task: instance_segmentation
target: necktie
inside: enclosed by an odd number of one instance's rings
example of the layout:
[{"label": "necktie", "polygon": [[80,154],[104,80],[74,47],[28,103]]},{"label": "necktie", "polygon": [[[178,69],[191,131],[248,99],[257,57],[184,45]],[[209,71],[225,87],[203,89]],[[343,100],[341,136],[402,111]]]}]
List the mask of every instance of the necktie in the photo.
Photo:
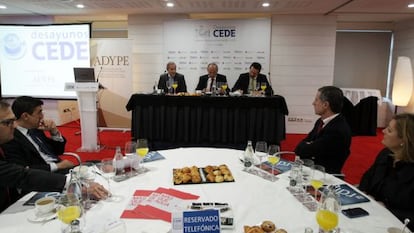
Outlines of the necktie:
[{"label": "necktie", "polygon": [[52,156],[50,157],[55,157],[55,155],[52,149],[44,142],[40,139],[35,131],[36,130],[30,130],[29,128],[28,133],[28,134],[39,147],[40,151],[47,155]]},{"label": "necktie", "polygon": [[321,133],[320,132],[323,128],[324,123],[323,120],[319,119],[319,121],[317,129],[317,133]]},{"label": "necktie", "polygon": [[209,90],[207,91],[212,91],[213,84],[214,82],[214,78],[211,78],[211,81],[209,86]]}]

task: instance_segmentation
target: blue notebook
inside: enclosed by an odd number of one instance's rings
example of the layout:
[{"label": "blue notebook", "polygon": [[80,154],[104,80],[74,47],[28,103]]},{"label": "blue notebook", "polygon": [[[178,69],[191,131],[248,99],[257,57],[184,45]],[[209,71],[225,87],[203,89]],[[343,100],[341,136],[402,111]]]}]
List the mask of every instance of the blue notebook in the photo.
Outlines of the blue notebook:
[{"label": "blue notebook", "polygon": [[371,201],[358,191],[350,186],[346,184],[341,184],[339,185],[333,185],[334,188],[336,193],[339,195],[341,203],[341,205],[346,205],[360,203],[367,202]]},{"label": "blue notebook", "polygon": [[[292,166],[292,162],[291,162],[287,160],[281,159],[274,167],[274,169],[273,174],[276,175],[283,173],[290,170]],[[261,164],[261,167],[260,165],[256,165],[256,167],[261,168],[264,170],[269,172],[270,174],[272,170],[272,168],[271,164],[267,161]]]}]

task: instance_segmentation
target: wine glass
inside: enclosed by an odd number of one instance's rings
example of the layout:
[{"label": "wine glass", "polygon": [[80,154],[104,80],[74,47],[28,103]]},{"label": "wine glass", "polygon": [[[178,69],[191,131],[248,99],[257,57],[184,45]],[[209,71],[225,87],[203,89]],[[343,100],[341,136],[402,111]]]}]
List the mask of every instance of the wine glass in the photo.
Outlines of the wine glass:
[{"label": "wine glass", "polygon": [[172,93],[171,92],[172,86],[172,82],[169,81],[165,82],[167,83],[168,94]]},{"label": "wine glass", "polygon": [[70,225],[73,221],[78,219],[82,216],[83,212],[82,205],[79,196],[73,193],[67,193],[60,195],[60,196],[57,203],[57,215],[58,219],[62,222],[61,231],[62,233],[70,232]]},{"label": "wine glass", "polygon": [[178,82],[176,81],[174,81],[172,85],[172,87],[174,90],[174,94],[176,94],[176,89],[178,86]]},{"label": "wine glass", "polygon": [[222,92],[225,96],[227,91],[228,86],[227,82],[222,82],[221,86]]},{"label": "wine glass", "polygon": [[318,190],[323,186],[325,179],[325,169],[323,166],[319,165],[314,165],[313,168],[313,172],[312,177],[310,181],[311,186],[314,188],[314,193],[315,201],[318,202],[317,197]]},{"label": "wine glass", "polygon": [[327,193],[321,196],[321,203],[318,208],[318,210],[316,213],[316,220],[319,226],[320,227],[319,232],[323,233],[334,232],[336,231],[334,231],[338,224],[339,220],[338,214],[341,208],[341,205],[338,197],[333,189],[329,188],[328,189]]},{"label": "wine glass", "polygon": [[267,83],[266,82],[262,82],[260,85],[260,87],[262,91],[262,96],[264,96],[265,91],[267,87]]},{"label": "wine glass", "polygon": [[255,156],[257,156],[259,160],[260,167],[261,169],[263,168],[262,165],[263,157],[264,159],[267,155],[267,143],[264,141],[258,141],[256,142],[255,151]]},{"label": "wine glass", "polygon": [[[133,141],[129,141],[125,143],[125,148],[124,153],[127,158],[128,158],[129,164],[129,170],[130,176],[136,175],[136,171],[138,171],[139,165],[139,159],[137,158],[136,151],[137,143]],[[128,168],[126,168],[126,172],[128,172]]]},{"label": "wine glass", "polygon": [[99,168],[102,173],[102,176],[106,179],[108,186],[108,192],[109,194],[107,199],[105,200],[109,201],[113,201],[115,202],[119,200],[119,197],[116,196],[112,194],[110,184],[110,179],[114,177],[116,172],[116,167],[112,158],[105,158],[103,159],[102,159],[100,165],[99,163]]},{"label": "wine glass", "polygon": [[280,147],[277,145],[270,145],[269,147],[267,159],[268,159],[268,161],[271,165],[272,171],[271,169],[272,178],[272,182],[275,178],[274,173],[274,167],[280,160],[280,154],[278,152],[280,151]]},{"label": "wine glass", "polygon": [[[148,146],[148,142],[147,139],[138,139],[137,142],[136,152],[140,158],[141,163],[143,163],[144,158],[147,154],[149,150]],[[142,169],[144,173],[145,171],[145,169],[142,164],[141,166],[141,170]]]}]

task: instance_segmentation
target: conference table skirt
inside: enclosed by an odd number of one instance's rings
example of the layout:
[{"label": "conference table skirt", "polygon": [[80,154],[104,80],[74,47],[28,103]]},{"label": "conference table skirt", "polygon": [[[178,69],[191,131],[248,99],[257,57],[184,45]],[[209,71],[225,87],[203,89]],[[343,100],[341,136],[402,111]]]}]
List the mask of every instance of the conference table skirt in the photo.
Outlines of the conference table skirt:
[{"label": "conference table skirt", "polygon": [[214,97],[206,96],[202,97],[198,96],[164,96],[136,94],[131,96],[126,108],[132,111],[131,132],[134,139],[147,138],[151,144],[158,142],[184,146],[193,145],[217,145],[246,144],[248,140],[256,141],[263,140],[273,144],[278,144],[281,140],[285,139],[285,117],[288,113],[286,102],[282,96],[262,97]]},{"label": "conference table skirt", "polygon": [[[318,228],[315,217],[315,212],[311,212],[293,197],[286,188],[289,184],[288,172],[278,176],[279,180],[272,182],[242,171],[244,165],[239,161],[244,151],[228,149],[204,148],[178,148],[178,149],[159,151],[166,159],[145,163],[145,167],[150,169],[150,171],[119,183],[111,181],[111,188],[114,194],[123,196],[123,201],[116,203],[103,201],[85,213],[85,224],[96,229],[100,229],[104,223],[114,219],[118,219],[130,200],[135,190],[154,190],[160,187],[171,188],[201,196],[197,201],[206,202],[227,202],[232,206],[236,228],[221,231],[228,232],[243,233],[243,225],[255,225],[264,220],[274,221],[277,227],[286,229],[290,233],[303,233],[306,227],[311,227],[316,233]],[[402,227],[401,222],[382,206],[372,200],[370,202],[354,205],[350,205],[345,208],[359,206],[370,212],[369,216],[360,218],[350,219],[341,214],[339,216],[339,225],[342,229],[341,232],[377,233],[386,232],[389,227]],[[22,207],[22,203],[31,196],[27,195],[0,215],[0,221],[1,225],[0,232],[15,233],[39,232],[46,233],[54,233],[59,232],[60,223],[57,219],[43,224],[29,222],[26,217],[34,212],[32,207]],[[219,165],[226,164],[230,169],[236,182],[203,184],[173,185],[173,168],[181,168],[185,166],[193,166],[204,167],[208,165]],[[127,233],[167,233],[171,228],[170,223],[159,220],[122,219]],[[327,184],[336,184],[344,182],[328,174]],[[104,184],[104,180],[97,180]]]}]

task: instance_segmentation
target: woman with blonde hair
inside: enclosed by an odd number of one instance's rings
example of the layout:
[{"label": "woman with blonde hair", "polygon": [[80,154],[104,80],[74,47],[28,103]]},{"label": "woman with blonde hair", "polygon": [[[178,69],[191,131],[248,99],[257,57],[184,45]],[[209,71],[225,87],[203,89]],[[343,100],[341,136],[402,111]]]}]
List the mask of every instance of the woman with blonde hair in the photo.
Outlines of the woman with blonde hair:
[{"label": "woman with blonde hair", "polygon": [[404,113],[393,117],[388,126],[383,130],[384,136],[382,143],[385,147],[378,155],[374,163],[365,173],[362,177],[360,182],[359,189],[371,196],[376,200],[381,203],[388,209],[398,218],[402,221],[407,218],[411,220],[407,227],[412,231],[414,230],[414,139],[414,114]]}]

